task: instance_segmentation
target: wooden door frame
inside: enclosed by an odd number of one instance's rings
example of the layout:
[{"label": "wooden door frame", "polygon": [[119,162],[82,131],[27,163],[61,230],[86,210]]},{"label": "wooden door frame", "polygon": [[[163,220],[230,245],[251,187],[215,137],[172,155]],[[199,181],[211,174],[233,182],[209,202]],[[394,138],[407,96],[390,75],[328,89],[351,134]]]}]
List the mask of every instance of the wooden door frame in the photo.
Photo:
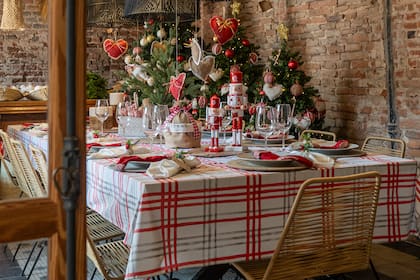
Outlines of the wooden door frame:
[{"label": "wooden door frame", "polygon": [[[50,182],[48,198],[38,199],[27,199],[8,201],[0,203],[0,243],[12,242],[49,237],[48,266],[48,279],[66,279],[66,232],[65,213],[63,209],[60,194]],[[63,148],[63,140],[66,135],[66,23],[66,0],[50,0],[48,4],[49,56],[49,79],[48,86],[49,90],[48,113],[49,137],[49,181],[53,182],[52,171],[62,166],[63,160],[62,154]],[[79,139],[80,159],[80,195],[77,203],[76,214],[76,264],[77,270],[75,274],[75,279],[86,280],[86,241],[85,210],[86,206],[85,171],[85,149],[83,148],[85,141],[85,55],[85,0],[73,0],[75,6],[76,20],[75,26],[76,36],[76,70],[75,84],[76,90],[76,134]]]}]

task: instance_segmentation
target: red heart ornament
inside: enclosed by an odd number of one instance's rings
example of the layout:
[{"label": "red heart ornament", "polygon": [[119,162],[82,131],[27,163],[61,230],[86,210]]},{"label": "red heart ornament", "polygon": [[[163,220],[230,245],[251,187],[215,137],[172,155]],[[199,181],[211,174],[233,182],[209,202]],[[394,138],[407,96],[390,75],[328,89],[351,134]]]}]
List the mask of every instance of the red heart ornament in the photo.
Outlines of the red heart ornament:
[{"label": "red heart ornament", "polygon": [[180,97],[182,92],[183,87],[186,77],[186,73],[182,72],[184,73],[180,73],[177,77],[171,76],[170,80],[169,91],[173,97],[177,100],[179,100]]},{"label": "red heart ornament", "polygon": [[233,18],[223,19],[222,17],[218,16],[213,16],[210,20],[210,26],[217,38],[219,43],[222,45],[224,44],[228,41],[233,38],[233,37],[236,33],[237,32],[239,23],[237,19]]},{"label": "red heart ornament", "polygon": [[111,39],[106,39],[103,43],[103,48],[110,58],[116,60],[120,58],[127,50],[128,48],[128,42],[122,39],[119,39],[115,41]]}]

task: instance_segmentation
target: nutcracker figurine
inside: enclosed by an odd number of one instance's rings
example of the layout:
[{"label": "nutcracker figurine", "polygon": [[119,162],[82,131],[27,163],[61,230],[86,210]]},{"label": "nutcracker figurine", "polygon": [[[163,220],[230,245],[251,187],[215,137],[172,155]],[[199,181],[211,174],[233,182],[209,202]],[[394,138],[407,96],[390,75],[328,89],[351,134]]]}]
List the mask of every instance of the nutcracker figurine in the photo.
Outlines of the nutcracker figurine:
[{"label": "nutcracker figurine", "polygon": [[223,151],[223,148],[219,146],[219,130],[221,125],[222,117],[220,106],[220,99],[215,93],[210,99],[210,103],[208,108],[207,109],[207,122],[210,127],[211,135],[211,142],[209,148],[208,146],[208,151],[213,152],[218,152]]},{"label": "nutcracker figurine", "polygon": [[230,72],[230,77],[229,92],[227,98],[227,102],[228,106],[231,111],[232,121],[232,146],[242,146],[242,127],[244,111],[246,108],[247,102],[247,95],[244,91],[242,80],[242,73],[237,65],[232,65]]}]

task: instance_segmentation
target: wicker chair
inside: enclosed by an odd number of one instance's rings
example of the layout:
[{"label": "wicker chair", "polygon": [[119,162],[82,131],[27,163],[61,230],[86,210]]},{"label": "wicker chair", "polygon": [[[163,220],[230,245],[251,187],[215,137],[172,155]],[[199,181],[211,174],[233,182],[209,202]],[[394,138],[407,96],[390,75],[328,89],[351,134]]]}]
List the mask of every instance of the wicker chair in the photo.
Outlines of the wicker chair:
[{"label": "wicker chair", "polygon": [[128,262],[129,248],[124,244],[122,240],[114,241],[107,242],[102,244],[95,244],[90,235],[91,234],[87,234],[87,245],[86,250],[88,258],[95,264],[95,266],[103,276],[105,280],[123,280],[126,268]]},{"label": "wicker chair", "polygon": [[304,130],[300,135],[299,139],[301,140],[303,139],[303,135],[308,134],[310,134],[310,137],[313,138],[322,139],[330,141],[336,141],[336,134],[332,132],[327,131],[315,130],[311,130],[307,129],[309,130]]},{"label": "wicker chair", "polygon": [[4,130],[0,129],[0,136],[4,153],[4,155],[2,158],[2,162],[8,177],[10,178],[14,185],[20,188],[21,192],[20,196],[31,196],[31,192],[28,187],[26,182],[22,176],[16,176],[16,174],[20,174],[21,170],[11,143],[11,138]]},{"label": "wicker chair", "polygon": [[387,155],[391,156],[405,158],[406,144],[403,140],[384,137],[374,136],[368,136],[365,140],[362,146],[361,150],[368,153],[381,154]]},{"label": "wicker chair", "polygon": [[367,269],[370,264],[374,274],[377,275],[370,260],[370,256],[377,203],[381,178],[379,172],[367,172],[346,176],[309,179],[302,184],[295,199],[285,226],[281,234],[271,259],[234,263],[233,266],[247,279],[299,279],[310,278],[323,275],[332,275]]}]

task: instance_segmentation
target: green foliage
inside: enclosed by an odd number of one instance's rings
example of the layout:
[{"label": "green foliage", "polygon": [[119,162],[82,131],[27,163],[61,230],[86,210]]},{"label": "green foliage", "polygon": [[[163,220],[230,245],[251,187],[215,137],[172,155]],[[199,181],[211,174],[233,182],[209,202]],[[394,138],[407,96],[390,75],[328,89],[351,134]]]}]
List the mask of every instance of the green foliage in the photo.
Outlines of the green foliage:
[{"label": "green foliage", "polygon": [[[122,86],[125,91],[131,95],[135,92],[138,93],[140,99],[149,98],[153,104],[163,104],[172,105],[174,98],[168,91],[169,83],[171,78],[184,71],[184,65],[188,56],[189,50],[185,48],[185,44],[193,37],[192,30],[183,23],[178,28],[178,33],[176,32],[174,24],[170,24],[153,22],[149,22],[145,31],[137,41],[133,42],[133,50],[136,46],[140,51],[137,57],[134,53],[131,58],[131,65],[142,67],[142,72],[146,74],[146,78],[141,78],[131,75],[125,77]],[[198,95],[200,86],[198,79],[193,76],[191,72],[186,72],[187,76],[184,85],[182,98],[190,99]],[[167,35],[161,41],[157,36],[158,32],[163,32]],[[155,47],[151,50],[152,44],[158,44],[163,47]]]},{"label": "green foliage", "polygon": [[87,97],[89,99],[99,99],[108,98],[107,87],[107,82],[105,78],[104,78],[99,74],[91,72],[87,72],[87,79],[86,83]]}]

